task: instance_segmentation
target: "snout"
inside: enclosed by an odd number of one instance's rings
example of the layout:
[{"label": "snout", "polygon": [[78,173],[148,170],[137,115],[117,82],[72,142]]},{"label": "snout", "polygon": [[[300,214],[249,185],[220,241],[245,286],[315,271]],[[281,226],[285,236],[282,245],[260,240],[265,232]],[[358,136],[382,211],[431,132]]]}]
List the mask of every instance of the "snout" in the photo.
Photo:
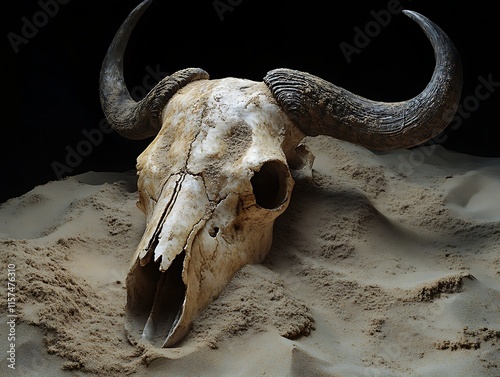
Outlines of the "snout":
[{"label": "snout", "polygon": [[146,340],[159,347],[170,346],[185,335],[189,328],[186,319],[186,312],[188,285],[188,278],[187,274],[190,252],[194,238],[209,217],[211,210],[211,205],[207,198],[203,181],[200,177],[187,174],[178,174],[169,178],[165,184],[148,221],[145,233],[139,245],[127,277],[126,329],[133,344],[140,340]]},{"label": "snout", "polygon": [[200,176],[188,174],[173,175],[165,183],[149,217],[145,233],[134,256],[127,278],[126,329],[131,343],[146,341],[158,347],[171,347],[177,344],[188,332],[193,321],[204,308],[215,300],[236,272],[245,264],[261,262],[271,247],[274,220],[287,208],[293,183],[288,169],[283,162],[272,160],[261,164],[248,181],[242,181],[240,190],[215,201],[209,199],[204,180]]}]

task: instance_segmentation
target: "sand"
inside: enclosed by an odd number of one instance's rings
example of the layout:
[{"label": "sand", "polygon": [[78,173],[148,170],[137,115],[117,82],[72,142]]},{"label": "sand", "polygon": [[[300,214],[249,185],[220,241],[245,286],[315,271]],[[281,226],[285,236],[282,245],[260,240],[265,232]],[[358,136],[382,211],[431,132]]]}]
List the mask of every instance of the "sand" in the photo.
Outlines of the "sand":
[{"label": "sand", "polygon": [[177,348],[165,349],[130,344],[124,330],[125,278],[130,261],[144,229],[144,215],[136,208],[135,173],[88,173],[45,184],[0,206],[0,235],[3,296],[7,297],[7,271],[9,265],[15,264],[15,372],[8,367],[9,335],[7,304],[0,306],[1,376],[277,376],[500,376],[500,159],[472,157],[448,151],[438,146],[378,153],[324,136],[305,140],[315,157],[312,180],[297,181],[289,208],[275,223],[273,246],[263,264],[242,267],[217,300],[202,312],[186,339]]}]

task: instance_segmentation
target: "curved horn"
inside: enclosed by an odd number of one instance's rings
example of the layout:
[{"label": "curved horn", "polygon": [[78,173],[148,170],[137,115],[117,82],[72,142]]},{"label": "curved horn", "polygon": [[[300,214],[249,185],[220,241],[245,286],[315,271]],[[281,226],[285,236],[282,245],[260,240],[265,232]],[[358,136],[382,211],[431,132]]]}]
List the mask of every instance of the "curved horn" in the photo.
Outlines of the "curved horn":
[{"label": "curved horn", "polygon": [[457,109],[462,89],[462,67],[459,55],[449,38],[439,27],[422,15],[411,11],[402,11],[406,15],[419,24],[433,46],[436,64],[430,81],[422,92],[410,100],[392,103],[372,101],[357,95],[310,74],[286,69],[279,69],[269,72],[264,80],[289,118],[308,136],[328,135],[376,150],[406,148],[423,143],[440,133],[451,121]]},{"label": "curved horn", "polygon": [[126,86],[123,74],[123,60],[126,47],[131,34],[140,17],[149,6],[153,0],[146,0],[136,7],[122,24],[115,36],[108,50],[102,65],[100,76],[100,100],[105,116],[113,128],[124,137],[131,139],[142,139],[156,135],[161,127],[160,120],[161,112],[170,99],[178,90],[192,81],[210,78],[206,72],[197,68],[190,68],[178,71],[160,81],[148,94],[145,98],[138,102],[132,99]]}]

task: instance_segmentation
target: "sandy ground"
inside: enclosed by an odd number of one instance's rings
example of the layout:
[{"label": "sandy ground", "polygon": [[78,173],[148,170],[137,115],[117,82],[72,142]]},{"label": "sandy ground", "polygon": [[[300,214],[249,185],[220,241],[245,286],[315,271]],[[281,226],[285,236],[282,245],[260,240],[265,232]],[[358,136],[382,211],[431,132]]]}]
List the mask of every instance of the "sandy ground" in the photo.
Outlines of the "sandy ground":
[{"label": "sandy ground", "polygon": [[[376,154],[363,148],[325,137],[306,140],[316,157],[313,182],[297,182],[289,208],[276,222],[273,248],[262,265],[248,265],[239,271],[218,299],[199,316],[185,341],[176,348],[166,349],[130,345],[124,332],[125,278],[130,261],[144,229],[144,215],[136,208],[135,173],[90,173],[43,185],[0,206],[0,237],[3,298],[8,296],[7,268],[15,264],[15,306],[0,305],[1,376],[255,376],[500,376],[500,159],[479,158],[453,153],[438,146]],[[9,335],[15,335],[15,371],[9,368]],[[17,316],[13,331],[8,323],[14,311]]]}]

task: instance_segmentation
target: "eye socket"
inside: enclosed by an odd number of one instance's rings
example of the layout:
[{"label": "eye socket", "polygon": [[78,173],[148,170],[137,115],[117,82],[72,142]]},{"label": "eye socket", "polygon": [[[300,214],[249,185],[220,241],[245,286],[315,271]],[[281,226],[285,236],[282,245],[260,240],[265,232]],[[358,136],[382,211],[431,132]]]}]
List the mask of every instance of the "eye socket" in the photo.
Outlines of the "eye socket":
[{"label": "eye socket", "polygon": [[275,209],[281,206],[286,201],[288,189],[287,185],[288,171],[288,167],[279,161],[269,161],[262,165],[259,171],[257,171],[251,179],[251,183],[256,203],[259,206],[266,209]]}]

